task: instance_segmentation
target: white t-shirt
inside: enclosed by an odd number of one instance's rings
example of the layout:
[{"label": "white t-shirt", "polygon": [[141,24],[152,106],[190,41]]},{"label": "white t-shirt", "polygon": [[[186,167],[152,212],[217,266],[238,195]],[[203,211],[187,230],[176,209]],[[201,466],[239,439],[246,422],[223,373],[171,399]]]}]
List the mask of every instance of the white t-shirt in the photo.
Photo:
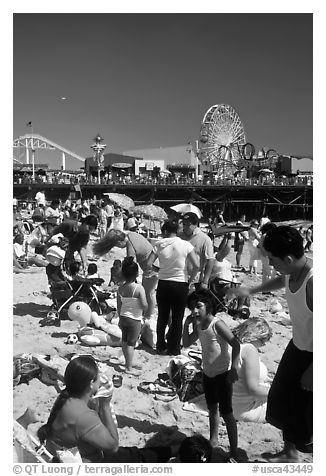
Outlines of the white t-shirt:
[{"label": "white t-shirt", "polygon": [[185,241],[178,237],[171,237],[169,238],[163,238],[157,241],[154,247],[154,251],[158,257],[160,267],[158,276],[159,280],[164,280],[182,282],[188,282],[187,257],[194,248],[190,243]]},{"label": "white t-shirt", "polygon": [[224,258],[221,262],[216,260],[215,259],[214,264],[210,278],[211,279],[216,278],[216,277],[220,279],[229,281],[233,281],[233,277],[231,269],[231,263],[227,260]]},{"label": "white t-shirt", "polygon": [[14,251],[17,258],[21,258],[22,257],[26,254],[25,253],[23,245],[22,245],[18,243],[14,243],[13,248],[14,246]]},{"label": "white t-shirt", "polygon": [[124,225],[123,216],[121,215],[119,216],[113,216],[112,219],[111,224],[109,228],[109,230],[114,229],[118,230],[123,231],[124,227]]},{"label": "white t-shirt", "polygon": [[46,203],[45,194],[42,192],[37,192],[37,195],[36,193],[35,199],[38,205],[41,204],[43,204],[45,207]]}]

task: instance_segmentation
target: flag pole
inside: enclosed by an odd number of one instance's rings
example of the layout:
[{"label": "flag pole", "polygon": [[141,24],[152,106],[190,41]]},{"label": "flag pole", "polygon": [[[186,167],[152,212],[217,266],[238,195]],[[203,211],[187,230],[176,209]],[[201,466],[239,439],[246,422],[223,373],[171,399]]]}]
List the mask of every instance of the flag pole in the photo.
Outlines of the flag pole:
[{"label": "flag pole", "polygon": [[31,126],[32,142],[32,179],[34,183],[35,181],[35,152],[33,140],[33,122]]}]

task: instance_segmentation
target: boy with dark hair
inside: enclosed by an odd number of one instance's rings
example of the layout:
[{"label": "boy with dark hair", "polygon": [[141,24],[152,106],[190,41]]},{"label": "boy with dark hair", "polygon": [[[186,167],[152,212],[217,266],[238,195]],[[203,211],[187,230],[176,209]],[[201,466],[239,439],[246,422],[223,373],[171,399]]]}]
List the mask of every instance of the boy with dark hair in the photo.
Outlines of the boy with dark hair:
[{"label": "boy with dark hair", "polygon": [[299,462],[299,451],[305,453],[312,453],[313,447],[312,441],[313,427],[312,416],[313,392],[313,271],[312,260],[305,256],[303,246],[303,239],[298,230],[289,226],[279,226],[267,232],[263,244],[271,264],[281,275],[257,287],[249,289],[242,287],[230,290],[228,295],[251,295],[256,293],[276,290],[285,287],[290,317],[292,322],[293,336],[282,357],[270,390],[267,403],[266,421],[283,431],[284,449],[276,455],[265,455],[269,461],[277,463],[282,462]]}]

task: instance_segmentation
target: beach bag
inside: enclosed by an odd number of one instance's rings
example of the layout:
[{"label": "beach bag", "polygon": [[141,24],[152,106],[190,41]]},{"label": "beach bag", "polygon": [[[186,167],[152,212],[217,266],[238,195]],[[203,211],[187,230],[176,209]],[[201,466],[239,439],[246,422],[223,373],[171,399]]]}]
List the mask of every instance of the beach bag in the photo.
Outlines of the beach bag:
[{"label": "beach bag", "polygon": [[175,363],[174,359],[172,359],[169,365],[170,369],[170,379],[177,389],[177,391],[180,401],[187,401],[195,397],[204,393],[203,386],[203,372],[200,363],[194,360],[190,360],[180,365],[180,364]]},{"label": "beach bag", "polygon": [[150,319],[146,319],[142,327],[141,332],[141,338],[142,342],[154,349],[156,348],[157,339],[156,328],[157,323],[156,319],[152,318],[148,318]]}]

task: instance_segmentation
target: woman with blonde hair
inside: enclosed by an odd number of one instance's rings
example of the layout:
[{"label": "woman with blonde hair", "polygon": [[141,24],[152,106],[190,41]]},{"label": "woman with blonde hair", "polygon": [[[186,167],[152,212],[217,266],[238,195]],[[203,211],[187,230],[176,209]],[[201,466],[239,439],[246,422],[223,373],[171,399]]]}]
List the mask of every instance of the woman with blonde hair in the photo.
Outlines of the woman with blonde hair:
[{"label": "woman with blonde hair", "polygon": [[267,366],[260,360],[259,353],[259,349],[272,337],[272,331],[266,320],[262,318],[249,318],[231,331],[237,338],[240,343],[240,355],[238,373],[238,379],[233,385],[232,405],[235,418],[240,421],[259,422],[266,422],[266,417],[267,397],[270,387],[271,380],[268,376]]}]

